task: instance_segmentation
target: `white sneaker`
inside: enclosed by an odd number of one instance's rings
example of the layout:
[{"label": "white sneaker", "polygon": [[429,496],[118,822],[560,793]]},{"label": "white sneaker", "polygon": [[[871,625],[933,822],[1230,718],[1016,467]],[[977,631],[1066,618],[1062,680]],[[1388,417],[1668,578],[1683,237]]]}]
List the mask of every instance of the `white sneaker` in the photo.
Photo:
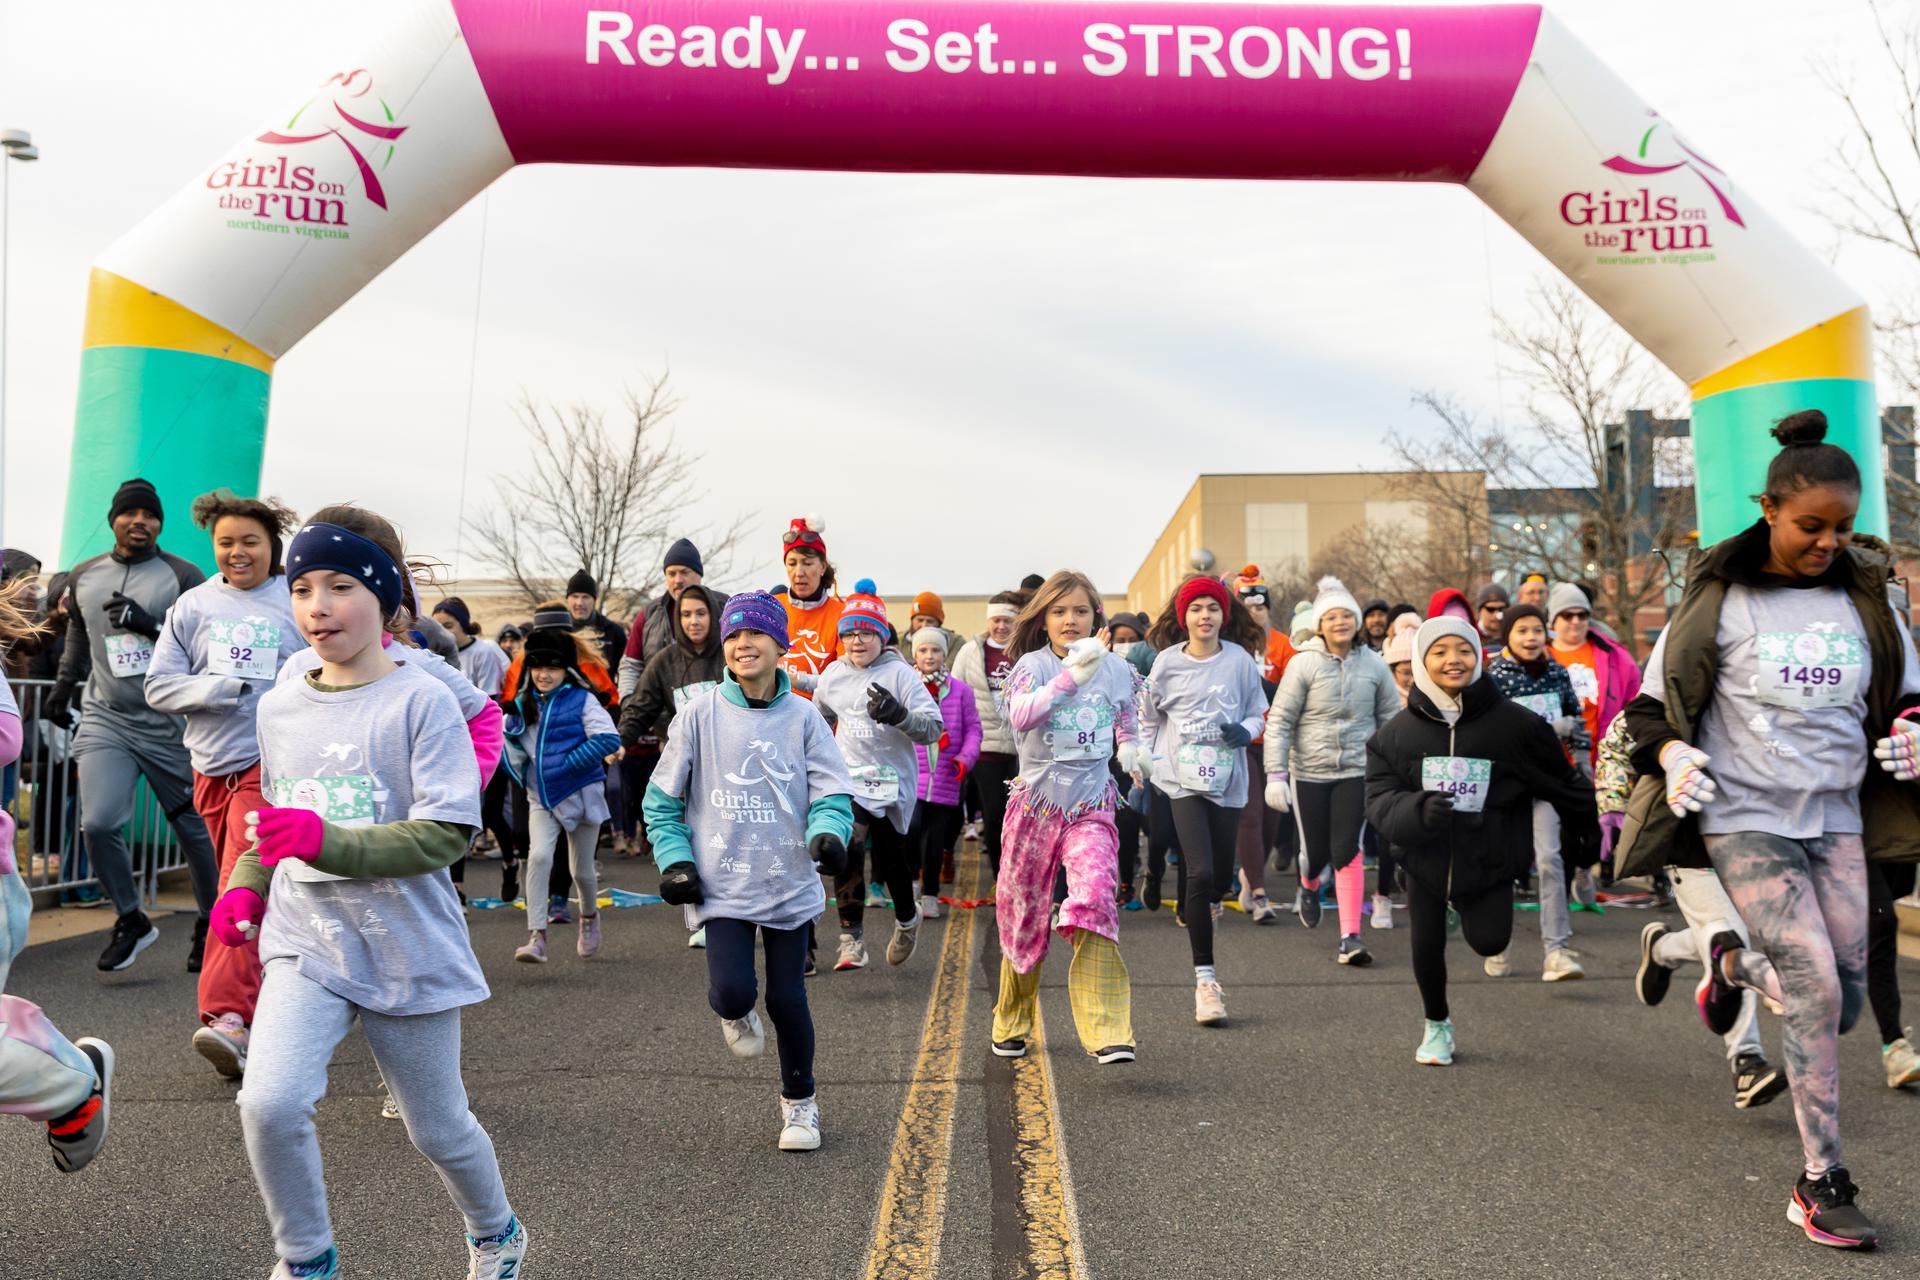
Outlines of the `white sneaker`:
[{"label": "white sneaker", "polygon": [[901,923],[897,921],[886,952],[888,964],[896,967],[905,963],[912,955],[916,948],[920,918],[917,914],[912,923]]},{"label": "white sneaker", "polygon": [[783,1126],[779,1138],[778,1146],[781,1151],[816,1151],[821,1144],[821,1119],[816,1097],[797,1100],[790,1100],[783,1097],[781,1101]]},{"label": "white sneaker", "polygon": [[1251,916],[1253,908],[1252,890],[1243,877],[1238,896],[1238,905],[1243,913]]},{"label": "white sneaker", "polygon": [[1909,1084],[1920,1083],[1920,1054],[1916,1052],[1909,1040],[1904,1036],[1883,1047],[1883,1066],[1889,1088],[1901,1088]]},{"label": "white sneaker", "polygon": [[1597,887],[1590,867],[1580,867],[1575,872],[1571,889],[1571,900],[1583,906],[1594,906],[1597,902]]},{"label": "white sneaker", "polygon": [[846,971],[865,967],[868,962],[868,955],[862,938],[844,932],[839,935],[838,954],[834,967],[835,971]]},{"label": "white sneaker", "polygon": [[1386,894],[1374,894],[1372,902],[1371,927],[1383,930],[1390,930],[1394,928],[1392,900]]},{"label": "white sneaker", "polygon": [[1227,1019],[1222,986],[1217,980],[1204,980],[1197,982],[1195,996],[1195,1016],[1197,1024],[1211,1026],[1223,1025]]},{"label": "white sneaker", "polygon": [[723,1036],[731,1053],[742,1058],[754,1058],[762,1055],[765,1047],[764,1027],[756,1010],[750,1010],[744,1017],[737,1019],[722,1019]]},{"label": "white sneaker", "polygon": [[689,949],[706,949],[706,932],[704,924],[688,936],[687,945]]},{"label": "white sneaker", "polygon": [[924,919],[937,919],[941,917],[942,911],[940,901],[937,896],[928,896],[922,895],[919,900],[920,915]]},{"label": "white sneaker", "polygon": [[1571,949],[1559,948],[1549,953],[1546,958],[1542,974],[1542,982],[1553,982],[1583,979],[1586,974]]},{"label": "white sneaker", "polygon": [[520,1280],[524,1273],[524,1261],[529,1250],[530,1236],[523,1224],[516,1216],[510,1220],[508,1230],[503,1236],[482,1241],[467,1237],[470,1260],[468,1280]]},{"label": "white sneaker", "polygon": [[381,1118],[387,1120],[400,1120],[401,1116],[397,1101],[393,1095],[389,1093],[384,1095],[381,1111]]},{"label": "white sneaker", "polygon": [[197,1029],[192,1038],[192,1045],[196,1052],[208,1060],[222,1077],[234,1079],[244,1076],[249,1038],[248,1027],[237,1013],[223,1013],[208,1024]]},{"label": "white sneaker", "polygon": [[1511,965],[1507,952],[1504,951],[1495,955],[1486,957],[1483,964],[1483,970],[1487,977],[1500,978],[1507,976],[1511,973]]}]

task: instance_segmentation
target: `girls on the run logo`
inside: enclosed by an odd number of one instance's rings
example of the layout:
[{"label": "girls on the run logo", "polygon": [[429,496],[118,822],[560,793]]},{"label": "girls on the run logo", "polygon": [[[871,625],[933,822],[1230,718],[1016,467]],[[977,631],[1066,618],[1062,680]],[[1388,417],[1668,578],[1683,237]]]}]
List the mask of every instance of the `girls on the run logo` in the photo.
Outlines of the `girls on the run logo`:
[{"label": "girls on the run logo", "polygon": [[[219,192],[218,207],[238,215],[228,225],[260,230],[291,231],[327,238],[346,238],[348,204],[355,192],[382,211],[388,208],[387,194],[379,175],[386,169],[407,126],[397,124],[391,107],[373,91],[372,74],[363,68],[333,75],[281,128],[265,131],[254,140],[274,146],[300,149],[293,158],[284,153],[268,159],[246,158],[221,162],[204,180],[208,189]],[[343,159],[352,162],[353,174],[344,173]]]},{"label": "girls on the run logo", "polygon": [[[1603,263],[1636,263],[1654,261],[1653,254],[1681,254],[1665,260],[1680,262],[1712,259],[1714,248],[1711,209],[1704,204],[1683,204],[1682,196],[1655,193],[1649,186],[1625,191],[1589,190],[1570,192],[1560,201],[1560,217],[1568,226],[1584,228],[1585,246],[1614,252],[1598,260]],[[1692,148],[1652,112],[1654,119],[1642,134],[1633,155],[1615,155],[1601,162],[1604,168],[1623,175],[1653,178],[1686,169],[1700,180],[1728,223],[1745,229],[1746,224],[1727,191],[1731,184],[1723,171]],[[1666,144],[1654,155],[1655,139],[1664,133]]]}]

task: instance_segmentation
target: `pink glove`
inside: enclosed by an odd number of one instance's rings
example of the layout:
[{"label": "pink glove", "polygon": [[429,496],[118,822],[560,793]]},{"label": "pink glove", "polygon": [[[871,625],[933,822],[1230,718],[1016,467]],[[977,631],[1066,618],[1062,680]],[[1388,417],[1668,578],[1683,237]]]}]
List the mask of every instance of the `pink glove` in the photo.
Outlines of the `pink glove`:
[{"label": "pink glove", "polygon": [[210,914],[210,930],[222,943],[231,948],[242,948],[256,932],[264,916],[265,903],[258,893],[249,888],[235,887],[225,892],[216,902]]},{"label": "pink glove", "polygon": [[285,859],[292,858],[311,863],[321,854],[325,825],[317,813],[304,809],[268,807],[247,814],[250,837],[260,852],[259,862],[263,867],[272,868]]}]

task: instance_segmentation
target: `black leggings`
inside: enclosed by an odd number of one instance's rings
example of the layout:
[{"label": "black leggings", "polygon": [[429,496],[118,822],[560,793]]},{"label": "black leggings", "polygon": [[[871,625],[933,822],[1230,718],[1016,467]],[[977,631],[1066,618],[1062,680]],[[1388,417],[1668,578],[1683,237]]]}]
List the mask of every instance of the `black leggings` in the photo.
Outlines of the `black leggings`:
[{"label": "black leggings", "polygon": [[1119,840],[1119,880],[1122,885],[1133,885],[1136,880],[1140,856],[1140,840],[1146,820],[1129,805],[1123,795],[1115,811],[1115,822]]},{"label": "black leggings", "polygon": [[[1424,887],[1420,879],[1408,874],[1408,910],[1411,927],[1412,966],[1428,1020],[1441,1021],[1448,1018],[1447,977],[1444,952],[1446,941],[1446,899]],[[1470,899],[1453,904],[1460,915],[1462,936],[1472,950],[1483,957],[1505,952],[1511,941],[1513,924],[1513,883],[1503,882]]]},{"label": "black leggings", "polygon": [[710,1007],[722,1018],[739,1019],[754,1009],[757,994],[753,944],[757,931],[763,940],[766,965],[766,1010],[775,1030],[784,1099],[797,1100],[814,1096],[813,1067],[816,1040],[803,978],[807,947],[807,926],[778,930],[735,919],[710,919],[705,923]]},{"label": "black leggings", "polygon": [[1377,829],[1368,824],[1363,830],[1362,843],[1364,851],[1377,860],[1376,883],[1375,894],[1391,898],[1395,888],[1394,884],[1396,867],[1396,861],[1392,852],[1391,843],[1381,836]]},{"label": "black leggings", "polygon": [[1360,833],[1364,818],[1365,780],[1361,777],[1329,781],[1296,779],[1293,784],[1295,806],[1308,864],[1306,880],[1316,883],[1330,864],[1336,870],[1343,869],[1359,852]]},{"label": "black leggings", "polygon": [[1229,808],[1197,795],[1171,799],[1172,819],[1177,832],[1185,871],[1182,904],[1194,965],[1214,964],[1211,906],[1221,898],[1231,880],[1235,864],[1241,807]]},{"label": "black leggings", "polygon": [[918,849],[922,896],[937,897],[940,889],[942,864],[946,855],[954,850],[964,822],[964,811],[961,805],[940,804],[922,800],[916,808],[908,838],[910,846]]},{"label": "black leggings", "polygon": [[1165,792],[1148,782],[1149,810],[1146,821],[1148,837],[1148,872],[1150,877],[1157,880],[1164,876],[1168,855],[1178,848],[1178,839],[1172,816],[1171,802]]},{"label": "black leggings", "polygon": [[1869,908],[1868,927],[1867,992],[1883,1045],[1904,1036],[1897,968],[1899,923],[1895,903],[1915,890],[1916,866],[1912,863],[1882,863],[1869,860],[1866,864]]},{"label": "black leggings", "polygon": [[996,877],[1000,866],[1002,833],[1009,793],[1008,787],[1018,773],[1018,757],[1010,754],[983,752],[978,758],[971,776],[977,789],[981,806],[981,846]]},{"label": "black leggings", "polygon": [[870,843],[873,876],[884,884],[893,898],[896,917],[902,923],[911,923],[917,915],[916,878],[919,857],[907,835],[897,832],[890,821],[855,804],[853,839],[848,846],[846,868],[834,883],[841,928],[852,933],[863,926],[866,891],[865,866],[867,847]]}]

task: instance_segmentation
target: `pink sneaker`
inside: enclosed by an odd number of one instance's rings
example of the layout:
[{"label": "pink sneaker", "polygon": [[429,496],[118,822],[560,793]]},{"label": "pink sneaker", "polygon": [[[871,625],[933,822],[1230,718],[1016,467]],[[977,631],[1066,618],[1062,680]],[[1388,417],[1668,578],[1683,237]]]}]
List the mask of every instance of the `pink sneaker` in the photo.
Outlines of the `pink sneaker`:
[{"label": "pink sneaker", "polygon": [[583,958],[591,958],[597,955],[601,945],[600,924],[597,913],[582,916],[579,923],[576,949],[579,956]]},{"label": "pink sneaker", "polygon": [[192,1048],[211,1063],[221,1076],[232,1080],[244,1076],[250,1032],[240,1015],[230,1012],[219,1015],[210,1023],[199,1028],[192,1037]]},{"label": "pink sneaker", "polygon": [[528,943],[516,949],[514,957],[517,962],[544,964],[546,960],[547,934],[545,930],[530,932]]}]

